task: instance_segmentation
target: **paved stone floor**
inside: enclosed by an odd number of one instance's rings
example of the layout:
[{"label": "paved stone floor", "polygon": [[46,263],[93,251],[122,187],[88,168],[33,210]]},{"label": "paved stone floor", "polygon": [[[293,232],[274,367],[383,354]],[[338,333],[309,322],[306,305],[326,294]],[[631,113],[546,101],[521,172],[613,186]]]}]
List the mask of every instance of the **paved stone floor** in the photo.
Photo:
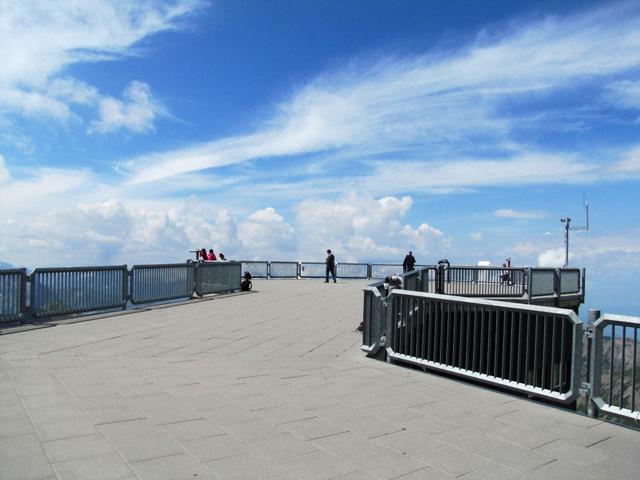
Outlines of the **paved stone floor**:
[{"label": "paved stone floor", "polygon": [[255,281],[252,293],[0,336],[0,479],[221,479],[467,479],[640,479],[640,433],[443,377],[369,359],[359,350],[360,335],[352,331],[361,319],[362,282]]}]

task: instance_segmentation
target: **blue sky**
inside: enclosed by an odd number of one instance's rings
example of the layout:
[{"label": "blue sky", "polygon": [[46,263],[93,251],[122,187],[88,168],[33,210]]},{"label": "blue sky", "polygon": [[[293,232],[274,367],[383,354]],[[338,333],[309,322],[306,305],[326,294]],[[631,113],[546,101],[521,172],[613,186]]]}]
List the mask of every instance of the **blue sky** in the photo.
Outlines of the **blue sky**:
[{"label": "blue sky", "polygon": [[571,264],[588,268],[589,305],[620,313],[640,313],[640,301],[632,287],[640,272],[640,2],[584,1],[452,1],[169,1],[141,2],[77,1],[0,1],[0,261],[20,267],[182,261],[190,248],[211,247],[233,258],[320,260],[330,247],[341,261],[399,261],[410,248],[422,264],[445,257],[458,264],[500,263],[509,255],[516,265],[562,265],[564,252],[561,217],[572,216],[575,227],[584,224],[583,193],[591,200],[590,232],[571,232]]}]

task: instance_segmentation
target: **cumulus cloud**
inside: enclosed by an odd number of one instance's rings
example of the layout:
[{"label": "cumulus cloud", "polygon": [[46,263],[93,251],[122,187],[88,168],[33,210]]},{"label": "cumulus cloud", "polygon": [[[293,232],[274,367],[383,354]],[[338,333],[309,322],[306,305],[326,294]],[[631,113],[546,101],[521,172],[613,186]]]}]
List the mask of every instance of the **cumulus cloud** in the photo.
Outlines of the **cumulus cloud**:
[{"label": "cumulus cloud", "polygon": [[498,217],[504,218],[521,219],[539,219],[544,217],[544,213],[537,211],[519,211],[511,209],[499,209],[494,211],[494,215]]},{"label": "cumulus cloud", "polygon": [[442,231],[425,222],[416,227],[403,223],[402,219],[411,209],[412,199],[407,196],[401,198],[393,197],[374,198],[364,195],[352,194],[333,201],[325,200],[305,200],[297,207],[296,222],[301,253],[310,258],[318,259],[327,248],[331,248],[342,261],[362,261],[376,259],[389,261],[399,258],[407,249],[412,249],[419,255],[433,254],[443,248],[447,248],[449,240]]},{"label": "cumulus cloud", "polygon": [[92,133],[106,133],[116,131],[120,129],[126,129],[135,132],[147,132],[152,131],[154,127],[153,123],[157,113],[164,113],[163,109],[152,100],[149,86],[145,83],[133,80],[124,92],[122,101],[110,97],[99,99],[99,120],[93,121],[88,131]]},{"label": "cumulus cloud", "polygon": [[271,207],[266,207],[253,213],[244,221],[239,224],[237,229],[238,235],[245,252],[255,258],[291,259],[296,256],[295,247],[294,230],[275,209]]},{"label": "cumulus cloud", "polygon": [[[557,248],[555,249],[549,249],[542,252],[538,257],[537,262],[538,266],[543,267],[552,267],[557,268],[563,266],[565,261],[565,250],[562,248]],[[573,257],[570,252],[569,259],[571,260]]]}]

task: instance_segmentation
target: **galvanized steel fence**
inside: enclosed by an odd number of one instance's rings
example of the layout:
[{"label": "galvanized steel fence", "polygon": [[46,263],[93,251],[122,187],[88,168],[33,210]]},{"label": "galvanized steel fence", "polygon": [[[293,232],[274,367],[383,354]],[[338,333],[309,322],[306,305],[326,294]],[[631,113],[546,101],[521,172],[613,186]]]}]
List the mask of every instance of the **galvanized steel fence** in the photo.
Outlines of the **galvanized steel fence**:
[{"label": "galvanized steel fence", "polygon": [[390,315],[387,349],[388,356],[395,360],[420,365],[517,391],[566,403],[573,401],[578,391],[579,380],[572,367],[578,363],[578,342],[581,338],[581,322],[574,312],[562,309],[526,305],[394,289],[387,298]]},{"label": "galvanized steel fence", "polygon": [[239,290],[241,282],[241,264],[236,262],[231,263],[200,263],[195,270],[195,291],[197,295],[202,296],[206,294],[218,293],[233,290]]},{"label": "galvanized steel fence", "polygon": [[[423,285],[436,285],[435,291],[445,290],[448,267],[436,268],[431,267],[404,274],[401,288],[385,282],[377,282],[364,288],[362,349],[376,356],[382,354],[393,361],[416,365],[569,405],[586,395],[590,414],[612,416],[640,422],[640,318],[597,313],[587,329],[572,310],[465,297],[466,290],[461,288],[459,296],[425,293]],[[526,269],[519,283],[528,284],[532,298],[584,294],[584,273],[577,269]],[[587,357],[587,375],[583,371],[583,360]]]},{"label": "galvanized steel fence", "polygon": [[0,322],[16,321],[20,319],[25,308],[26,300],[26,269],[10,269],[6,270],[0,270]]},{"label": "galvanized steel fence", "polygon": [[42,317],[126,307],[127,299],[127,266],[100,267],[45,268],[34,270],[30,276],[30,313],[35,317]]},{"label": "galvanized steel fence", "polygon": [[603,413],[634,420],[640,424],[640,349],[638,345],[640,338],[640,318],[617,315],[606,314],[597,318],[592,327],[592,353],[590,361],[590,395],[595,407]]},{"label": "galvanized steel fence", "polygon": [[205,265],[205,263],[198,264],[192,263],[183,263],[179,264],[134,265],[131,270],[131,290],[130,299],[133,304],[138,304],[154,302],[165,300],[170,300],[192,296],[194,292],[194,279],[195,265]]},{"label": "galvanized steel fence", "polygon": [[126,308],[128,304],[140,304],[192,297],[194,293],[201,296],[206,294],[240,290],[242,264],[238,262],[188,262],[181,264],[135,265],[129,271],[126,265],[120,266],[75,267],[67,268],[38,268],[28,276],[25,269],[0,270],[0,322],[22,321],[30,317],[39,318]]}]

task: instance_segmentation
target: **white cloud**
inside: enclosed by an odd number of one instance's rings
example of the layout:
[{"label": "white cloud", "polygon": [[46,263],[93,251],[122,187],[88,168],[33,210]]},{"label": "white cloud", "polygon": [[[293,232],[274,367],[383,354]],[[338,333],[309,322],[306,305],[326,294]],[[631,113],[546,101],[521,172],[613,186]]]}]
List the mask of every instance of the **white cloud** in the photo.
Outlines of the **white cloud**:
[{"label": "white cloud", "polygon": [[411,197],[386,197],[375,199],[365,195],[350,194],[334,201],[322,200],[305,200],[298,205],[296,212],[296,226],[300,252],[304,257],[320,260],[323,253],[327,248],[331,248],[341,261],[365,261],[373,259],[400,260],[406,250],[413,249],[417,256],[427,256],[442,248],[448,248],[449,239],[445,237],[442,231],[429,225],[425,222],[416,227],[403,223],[402,219],[409,211],[412,205]]},{"label": "white cloud", "polygon": [[156,114],[163,113],[163,109],[152,100],[149,86],[145,83],[133,80],[123,93],[124,102],[110,97],[99,99],[99,120],[92,122],[91,126],[88,131],[92,133],[109,133],[123,128],[134,132],[148,132],[153,130]]},{"label": "white cloud", "polygon": [[244,221],[239,224],[237,228],[239,239],[245,252],[255,258],[264,258],[268,257],[277,260],[289,260],[296,256],[295,249],[295,245],[294,228],[285,222],[283,217],[277,213],[275,209],[268,207],[254,212]]},{"label": "white cloud", "polygon": [[[160,152],[131,159],[120,166],[132,176],[134,182],[147,182],[187,172],[257,159],[322,152],[339,159],[386,159],[379,168],[389,168],[388,156],[413,176],[417,165],[424,165],[430,171],[420,176],[422,184],[437,188],[465,185],[494,185],[499,183],[574,183],[595,178],[594,166],[572,156],[547,154],[519,146],[510,140],[510,130],[516,121],[502,109],[504,101],[546,95],[578,83],[601,82],[608,77],[640,66],[640,17],[632,5],[617,5],[566,18],[549,17],[528,25],[519,24],[502,36],[481,35],[475,43],[457,52],[401,59],[387,58],[366,66],[355,64],[335,74],[320,76],[277,106],[271,117],[253,132],[168,152]],[[465,159],[464,150],[477,150],[476,145],[498,145],[491,156]],[[432,160],[405,163],[396,159],[426,157]]]},{"label": "white cloud", "polygon": [[[51,0],[47,1],[25,0],[19,2],[0,0],[0,84],[0,106],[7,111],[30,117],[44,116],[66,121],[72,114],[71,104],[97,105],[98,97],[105,105],[98,126],[108,131],[117,125],[137,131],[148,131],[150,120],[140,107],[144,97],[133,91],[133,105],[125,105],[107,96],[99,95],[94,87],[71,77],[57,77],[68,66],[77,63],[111,60],[135,54],[137,42],[151,35],[175,28],[179,21],[202,5],[200,0],[160,0],[156,2],[113,2],[106,0]],[[109,123],[116,117],[115,123]]]},{"label": "white cloud", "polygon": [[504,218],[521,219],[539,219],[544,217],[544,213],[537,211],[519,211],[511,209],[499,209],[494,211],[494,215],[498,217]]},{"label": "white cloud", "polygon": [[3,155],[0,154],[0,185],[5,184],[3,183],[8,183],[10,179],[10,175],[9,171],[6,167],[5,165],[5,161]]},{"label": "white cloud", "polygon": [[640,176],[640,146],[637,146],[624,154],[622,159],[612,165],[610,171],[615,175],[620,175],[624,178],[629,178],[629,176],[635,177]]},{"label": "white cloud", "polygon": [[[565,250],[562,248],[558,248],[554,249],[550,249],[543,251],[538,257],[537,263],[539,267],[552,267],[557,268],[563,266],[565,261]],[[573,257],[570,252],[569,258],[570,262]]]},{"label": "white cloud", "polygon": [[473,232],[470,234],[470,238],[475,241],[482,241],[483,239],[483,232]]}]

